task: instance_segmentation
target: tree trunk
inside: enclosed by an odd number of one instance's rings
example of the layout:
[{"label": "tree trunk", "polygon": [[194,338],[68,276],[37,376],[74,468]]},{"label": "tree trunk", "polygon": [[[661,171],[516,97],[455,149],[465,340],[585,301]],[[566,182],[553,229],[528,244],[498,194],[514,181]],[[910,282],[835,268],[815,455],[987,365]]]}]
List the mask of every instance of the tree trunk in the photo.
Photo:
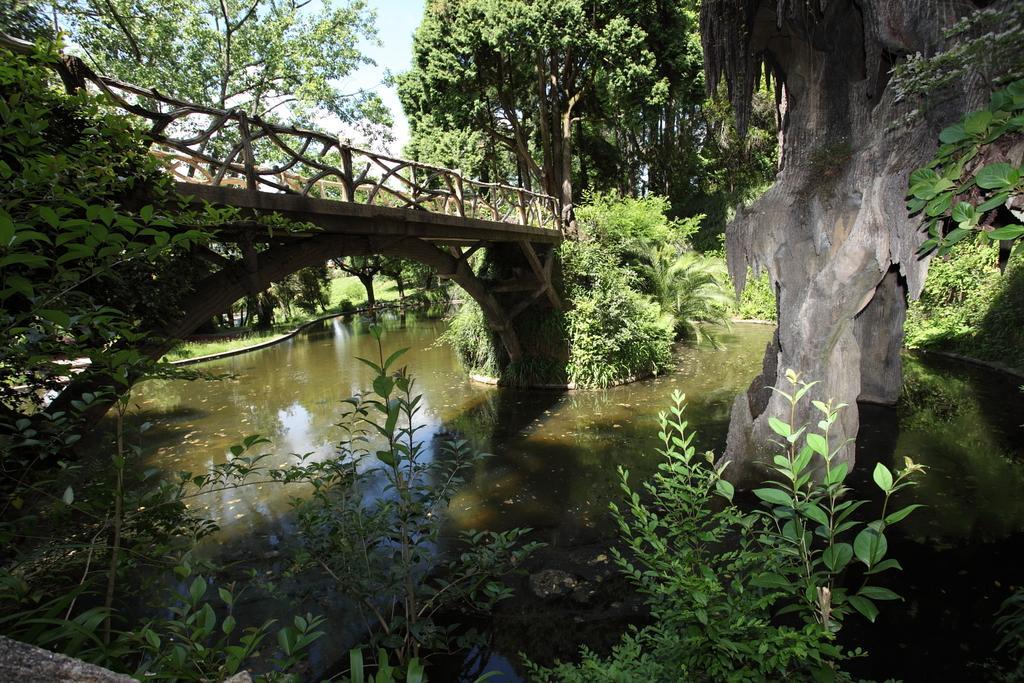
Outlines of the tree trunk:
[{"label": "tree trunk", "polygon": [[257,297],[258,304],[257,311],[257,323],[256,328],[260,330],[269,330],[273,327],[275,303],[272,297],[270,297],[266,291]]},{"label": "tree trunk", "polygon": [[405,285],[403,277],[399,274],[394,277],[394,278],[399,294],[400,300],[400,304],[404,306],[405,300]]},{"label": "tree trunk", "polygon": [[376,303],[373,278],[372,274],[369,275],[360,273],[356,275],[365,289],[367,297],[367,307],[371,309],[376,308]]},{"label": "tree trunk", "polygon": [[[934,154],[938,131],[970,106],[962,90],[909,125],[894,127],[913,106],[899,102],[884,80],[889,68],[885,54],[931,53],[942,39],[942,30],[954,18],[953,3],[918,0],[890,4],[881,0],[830,0],[819,13],[817,4],[796,3],[792,12],[785,3],[763,0],[746,30],[746,46],[724,48],[728,8],[744,5],[730,0],[718,0],[703,7],[702,22],[712,92],[721,71],[730,72],[734,92],[753,85],[757,54],[784,80],[783,161],[774,186],[760,199],[738,215],[726,230],[729,268],[739,292],[744,286],[748,266],[767,271],[777,291],[779,322],[776,337],[767,349],[762,375],[734,402],[725,456],[732,479],[746,483],[760,478],[760,464],[769,462],[774,449],[768,417],[790,421],[788,400],[764,387],[783,386],[785,369],[794,369],[807,381],[818,381],[796,416],[797,425],[818,423],[809,399],[847,403],[832,431],[832,448],[840,448],[840,458],[852,466],[859,422],[857,400],[894,403],[901,389],[900,362],[907,294],[917,297],[923,285],[928,263],[916,255],[924,238],[917,220],[908,219],[905,203],[908,175]],[[728,64],[730,49],[746,49],[746,62]],[[744,102],[734,100],[741,132],[745,125]],[[780,5],[785,13],[779,22],[775,14]]]},{"label": "tree trunk", "polygon": [[560,150],[560,181],[559,188],[561,204],[562,217],[566,228],[570,234],[574,235],[576,226],[573,205],[572,164],[572,110],[570,106],[563,116]]}]

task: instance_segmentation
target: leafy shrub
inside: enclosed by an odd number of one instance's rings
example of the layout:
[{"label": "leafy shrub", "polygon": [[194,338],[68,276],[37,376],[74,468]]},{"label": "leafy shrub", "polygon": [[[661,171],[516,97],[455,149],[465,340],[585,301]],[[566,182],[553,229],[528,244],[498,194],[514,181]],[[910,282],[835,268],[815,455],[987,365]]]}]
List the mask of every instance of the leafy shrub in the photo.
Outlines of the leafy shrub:
[{"label": "leafy shrub", "polygon": [[777,309],[775,293],[767,273],[762,273],[760,277],[754,278],[752,270],[748,268],[746,283],[734,306],[735,315],[739,318],[749,320],[756,320],[775,321],[777,317]]},{"label": "leafy shrub", "polygon": [[667,244],[649,250],[639,269],[639,276],[644,279],[645,292],[650,294],[664,313],[672,316],[677,337],[699,341],[706,337],[714,341],[714,337],[709,331],[710,327],[728,324],[728,311],[734,299],[728,290],[726,266],[720,258],[698,254],[694,251]]},{"label": "leafy shrub", "polygon": [[618,192],[602,193],[585,193],[584,202],[576,208],[576,216],[580,231],[584,238],[597,241],[616,254],[622,254],[631,250],[648,246],[683,242],[697,230],[703,215],[673,221],[667,218],[670,207],[668,199],[657,195],[647,195],[643,197],[623,197]]},{"label": "leafy shrub", "polygon": [[560,247],[566,296],[572,305],[566,316],[570,352],[567,373],[570,380],[580,386],[606,386],[618,380],[640,375],[658,373],[671,362],[671,347],[674,336],[674,320],[662,314],[660,307],[635,289],[637,279],[634,273],[619,265],[602,246],[594,242],[566,242]]},{"label": "leafy shrub", "polygon": [[[170,597],[168,608],[172,616],[153,620],[136,633],[127,634],[127,642],[141,654],[141,663],[135,675],[144,680],[193,681],[221,681],[233,676],[245,667],[253,665],[271,632],[273,620],[242,629],[238,627],[233,610],[239,595],[229,587],[219,587],[216,592],[222,605],[215,609],[212,603],[204,599],[211,590],[205,577],[196,575],[185,590]],[[306,656],[311,645],[325,634],[317,629],[325,619],[308,614],[294,617],[291,624],[276,630],[276,641],[281,655],[273,660],[274,670],[256,677],[257,683],[292,683],[300,679],[291,673]],[[180,578],[188,578],[192,572],[187,564],[175,569]]]},{"label": "leafy shrub", "polygon": [[[1019,217],[1007,212],[1008,220],[1000,216],[1001,207],[1019,204],[1018,198],[1024,194],[1024,171],[1018,158],[1015,165],[1006,162],[1014,157],[1012,147],[1024,132],[1024,79],[992,93],[988,107],[968,114],[960,121],[942,130],[938,136],[942,144],[926,167],[917,169],[910,175],[907,202],[908,214],[917,215],[926,222],[929,238],[921,246],[922,254],[935,250],[941,257],[966,237],[977,234],[992,242],[1003,240],[1014,241],[1024,236],[1024,228]],[[1015,250],[1022,248],[1018,240]]]},{"label": "leafy shrub", "polygon": [[[823,416],[816,429],[774,422],[783,452],[774,458],[778,479],[755,491],[764,508],[746,513],[733,503],[733,487],[722,477],[725,467],[712,468],[713,455],[697,456],[684,414],[684,397],[676,392],[670,412],[660,415],[663,464],[639,492],[631,485],[628,472],[620,470],[626,508],[611,505],[626,551],[613,550],[618,565],[647,600],[652,624],[629,631],[606,658],[584,648],[580,665],[560,663],[549,669],[529,665],[536,679],[550,681],[623,681],[836,679],[843,659],[864,654],[859,650],[845,653],[834,640],[844,618],[855,610],[874,621],[874,600],[899,599],[891,590],[868,584],[878,574],[899,566],[886,556],[885,529],[908,515],[916,505],[888,512],[889,496],[909,484],[908,477],[922,468],[907,460],[907,468],[895,475],[879,463],[873,478],[886,497],[881,517],[866,523],[855,516],[863,502],[846,498],[846,463],[838,463],[828,435],[840,407],[814,402]],[[812,386],[788,371],[790,402],[798,403]],[[858,590],[849,591],[843,578],[855,559],[862,576]],[[779,617],[792,612],[798,619]],[[844,539],[855,534],[852,545]]]},{"label": "leafy shrub", "polygon": [[[313,487],[312,500],[295,503],[302,550],[296,560],[297,567],[325,571],[339,591],[356,601],[365,622],[374,622],[374,643],[394,653],[404,669],[433,652],[449,651],[458,645],[457,625],[443,625],[437,615],[457,609],[485,612],[512,593],[500,580],[540,545],[522,541],[529,529],[517,528],[501,532],[463,531],[457,554],[438,562],[441,531],[451,499],[464,483],[464,476],[483,457],[462,440],[446,442],[434,457],[428,457],[418,423],[422,396],[416,393],[414,379],[395,363],[406,349],[398,350],[385,359],[378,326],[372,326],[379,350],[378,359],[358,359],[374,370],[373,392],[350,398],[341,425],[346,433],[335,458],[328,462],[314,462],[296,467]],[[367,491],[379,491],[379,476],[384,479],[383,493],[367,496]]]},{"label": "leafy shrub", "polygon": [[470,300],[461,305],[459,309],[449,320],[448,328],[439,336],[439,341],[447,344],[453,348],[463,366],[473,373],[496,377],[500,375],[502,365],[500,343],[487,325],[482,309],[475,301]]},{"label": "leafy shrub", "polygon": [[[206,238],[200,231],[177,229],[177,224],[194,225],[213,215],[189,215],[175,210],[169,177],[156,171],[156,165],[128,118],[108,112],[100,99],[83,92],[71,97],[54,88],[55,74],[47,67],[57,56],[43,52],[28,58],[0,49],[0,305],[0,400],[6,413],[31,414],[47,390],[59,390],[63,359],[89,357],[93,363],[84,373],[126,375],[126,367],[142,360],[125,352],[124,341],[138,343],[140,332],[158,327],[177,312],[176,304],[198,266],[188,253],[192,245]],[[154,202],[139,208],[140,197]]]}]

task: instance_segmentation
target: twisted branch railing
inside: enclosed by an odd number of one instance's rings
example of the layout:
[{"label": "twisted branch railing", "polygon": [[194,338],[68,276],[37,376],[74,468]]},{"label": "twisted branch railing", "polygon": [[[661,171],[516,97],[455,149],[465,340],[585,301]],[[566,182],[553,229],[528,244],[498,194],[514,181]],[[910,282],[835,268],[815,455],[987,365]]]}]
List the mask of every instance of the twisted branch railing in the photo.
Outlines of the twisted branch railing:
[{"label": "twisted branch railing", "polygon": [[[365,204],[432,212],[446,215],[560,230],[562,223],[556,198],[512,186],[464,178],[459,171],[397,158],[354,147],[336,137],[315,131],[269,123],[240,109],[224,110],[183,101],[156,91],[96,74],[77,58],[65,56],[54,66],[70,90],[92,83],[118,107],[150,122],[151,152],[162,160],[165,168],[179,181],[265,192],[284,193]],[[29,55],[35,50],[31,43],[0,33],[0,46]]]},{"label": "twisted branch railing", "polygon": [[217,186],[231,186],[250,191],[276,192],[449,215],[551,229],[562,227],[556,198],[507,185],[464,178],[459,171],[393,157],[350,146],[338,138],[320,132],[268,123],[239,109],[221,110],[178,100],[148,88],[143,88],[106,77],[90,75],[89,79],[119,107],[149,121],[154,154],[163,160],[164,166],[180,181]]}]

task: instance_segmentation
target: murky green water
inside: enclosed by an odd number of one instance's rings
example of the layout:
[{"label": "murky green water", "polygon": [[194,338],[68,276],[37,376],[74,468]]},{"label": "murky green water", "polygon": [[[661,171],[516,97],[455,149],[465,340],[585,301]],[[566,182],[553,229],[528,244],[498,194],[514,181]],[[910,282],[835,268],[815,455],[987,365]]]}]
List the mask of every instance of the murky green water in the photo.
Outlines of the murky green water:
[{"label": "murky green water", "polygon": [[[518,391],[470,383],[448,349],[435,344],[443,322],[396,316],[384,319],[386,350],[410,347],[405,357],[424,396],[421,435],[429,441],[453,432],[468,437],[478,448],[491,453],[453,503],[455,524],[464,528],[534,527],[542,540],[566,549],[603,540],[612,533],[606,510],[609,500],[618,496],[617,466],[627,467],[639,478],[656,467],[656,416],[674,389],[687,393],[689,420],[698,429],[697,448],[722,450],[732,398],[756,375],[771,329],[763,326],[738,325],[722,336],[724,348],[681,349],[677,370],[661,378],[598,392]],[[913,680],[928,680],[904,672],[932,670],[948,673],[968,660],[984,658],[991,647],[991,613],[1013,583],[1024,581],[1024,572],[1013,558],[1024,533],[1024,407],[1015,383],[1000,375],[948,362],[908,360],[906,396],[898,409],[864,407],[858,476],[866,477],[874,460],[897,464],[905,454],[932,468],[910,497],[929,506],[909,518],[892,551],[907,568],[894,585],[908,601],[883,613],[881,626],[863,634],[883,671]],[[341,433],[335,425],[341,400],[370,385],[370,372],[354,356],[375,357],[377,352],[364,320],[333,319],[284,344],[201,366],[206,371],[234,375],[218,382],[149,382],[136,393],[139,414],[155,424],[147,436],[147,458],[166,471],[203,470],[227,456],[229,446],[250,433],[271,438],[271,462],[283,466],[298,452],[329,456]],[[276,546],[287,529],[288,498],[296,493],[269,485],[201,498],[199,506],[223,526],[217,545],[257,556]],[[500,657],[492,657],[492,665],[511,670]]]},{"label": "murky green water", "polygon": [[[599,392],[515,391],[471,382],[449,349],[435,342],[445,323],[411,317],[385,317],[384,353],[400,348],[409,348],[402,360],[411,370],[424,397],[421,436],[428,442],[452,432],[468,437],[480,450],[494,454],[455,501],[456,520],[462,526],[483,528],[528,525],[575,535],[604,520],[609,497],[617,488],[616,465],[644,471],[655,465],[648,457],[656,437],[656,416],[674,389],[688,394],[690,421],[700,427],[701,444],[709,449],[723,440],[732,396],[751,381],[772,331],[764,326],[738,326],[723,336],[723,349],[682,350],[677,371],[654,380]],[[333,320],[292,340],[273,347],[201,365],[203,371],[234,376],[220,381],[151,381],[139,387],[134,398],[139,414],[154,423],[145,441],[150,464],[172,471],[202,471],[227,457],[230,446],[250,434],[262,434],[272,440],[270,464],[278,467],[294,460],[291,454],[312,452],[327,457],[342,434],[336,426],[343,399],[369,387],[373,375],[355,357],[377,358],[376,343],[366,330],[366,320]],[[269,486],[260,489],[243,490],[201,500],[202,510],[222,525],[226,536],[246,535],[288,510],[289,492]]]}]

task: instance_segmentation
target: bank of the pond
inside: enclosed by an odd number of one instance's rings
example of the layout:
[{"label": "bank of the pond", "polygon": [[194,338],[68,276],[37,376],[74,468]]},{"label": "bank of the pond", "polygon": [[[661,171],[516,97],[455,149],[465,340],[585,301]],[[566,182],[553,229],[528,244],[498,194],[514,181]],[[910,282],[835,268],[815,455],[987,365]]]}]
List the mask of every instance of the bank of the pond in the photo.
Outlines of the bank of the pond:
[{"label": "bank of the pond", "polygon": [[300,324],[294,328],[270,339],[256,343],[240,347],[203,355],[169,361],[171,365],[182,366],[195,364],[220,359],[255,351],[277,344],[292,338],[312,326],[327,320],[349,315],[388,310],[396,308],[406,308],[401,304],[384,304],[373,307],[361,307],[343,311],[333,312],[314,318]]},{"label": "bank of the pond", "polygon": [[920,348],[915,349],[908,349],[910,352],[924,356],[930,355],[943,357],[989,369],[1009,375],[1024,380],[1024,369],[1011,366],[1003,363],[981,359],[958,353],[938,349]]}]

